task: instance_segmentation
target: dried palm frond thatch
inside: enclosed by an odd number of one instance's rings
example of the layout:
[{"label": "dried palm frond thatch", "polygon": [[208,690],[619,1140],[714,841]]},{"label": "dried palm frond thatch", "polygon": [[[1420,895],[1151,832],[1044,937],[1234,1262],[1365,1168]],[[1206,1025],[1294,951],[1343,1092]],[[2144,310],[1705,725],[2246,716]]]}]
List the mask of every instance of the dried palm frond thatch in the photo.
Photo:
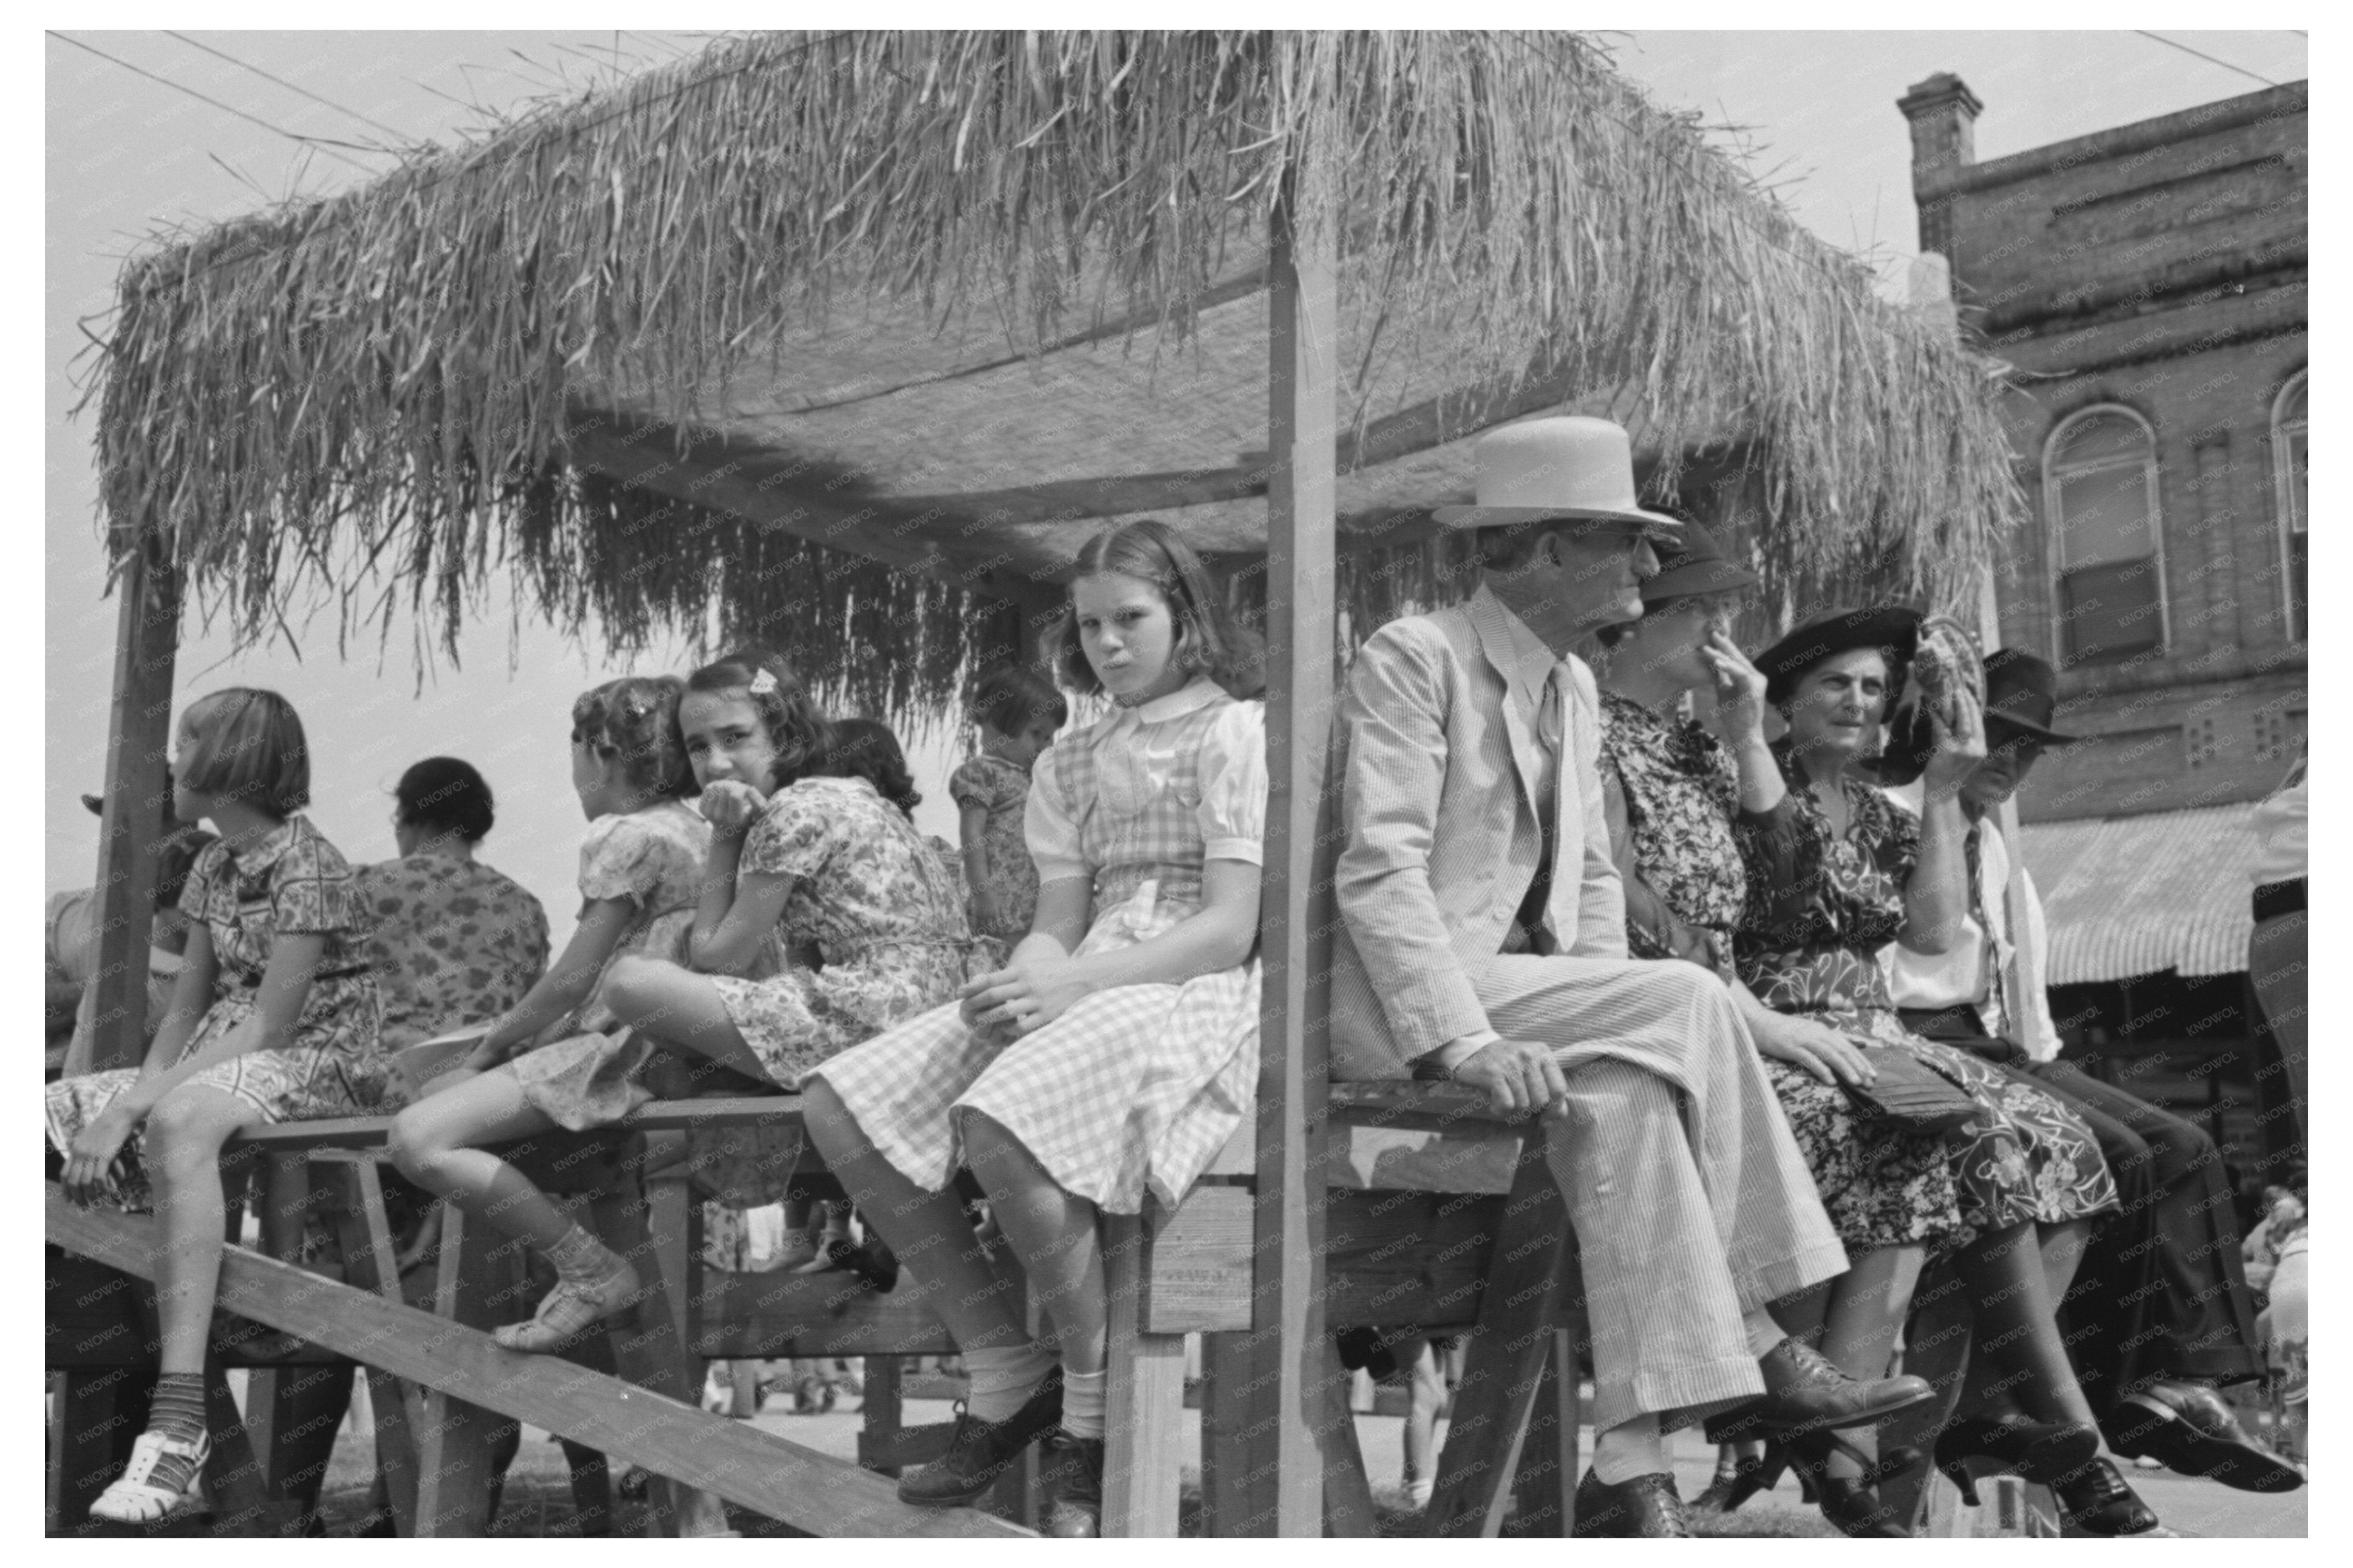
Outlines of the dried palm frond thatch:
[{"label": "dried palm frond thatch", "polygon": [[[753,36],[516,121],[456,151],[429,151],[365,188],[234,222],[140,255],[124,267],[100,368],[101,490],[117,555],[145,539],[257,637],[297,593],[341,594],[346,628],[398,593],[448,634],[500,563],[547,613],[628,642],[660,624],[704,627],[712,595],[749,594],[756,620],[804,605],[807,649],[830,648],[851,701],[894,708],[947,698],[972,617],[956,584],[921,583],[722,507],[666,510],[570,471],[566,437],[589,387],[684,432],[725,424],[732,381],[754,369],[789,380],[779,342],[854,313],[884,336],[991,331],[1016,353],[1043,354],[1073,328],[1123,319],[1180,343],[1199,300],[1230,297],[1237,258],[1262,247],[1276,195],[1314,144],[1340,248],[1344,418],[1361,433],[1437,368],[1494,407],[1529,378],[1614,401],[1673,476],[1683,453],[1737,433],[1755,458],[1756,551],[1780,603],[1864,584],[1955,603],[2021,504],[1982,363],[1874,292],[1865,266],[1812,237],[1686,119],[1659,110],[1577,37],[1502,33],[938,33]],[[1375,573],[1345,594],[1353,620],[1396,607]],[[867,462],[859,484],[887,492],[889,465]],[[1093,471],[1123,472],[1116,444]]]}]

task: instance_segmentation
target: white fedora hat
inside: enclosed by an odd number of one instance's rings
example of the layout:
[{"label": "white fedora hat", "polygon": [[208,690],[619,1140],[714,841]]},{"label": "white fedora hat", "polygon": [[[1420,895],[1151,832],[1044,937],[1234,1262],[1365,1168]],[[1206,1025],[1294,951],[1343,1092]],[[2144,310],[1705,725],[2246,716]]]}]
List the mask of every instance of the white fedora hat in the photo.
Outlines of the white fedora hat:
[{"label": "white fedora hat", "polygon": [[1451,528],[1479,528],[1564,518],[1619,523],[1672,544],[1681,542],[1678,520],[1637,506],[1630,439],[1624,428],[1613,422],[1588,416],[1555,416],[1530,420],[1490,432],[1477,442],[1475,504],[1438,507],[1431,515],[1439,524]]}]

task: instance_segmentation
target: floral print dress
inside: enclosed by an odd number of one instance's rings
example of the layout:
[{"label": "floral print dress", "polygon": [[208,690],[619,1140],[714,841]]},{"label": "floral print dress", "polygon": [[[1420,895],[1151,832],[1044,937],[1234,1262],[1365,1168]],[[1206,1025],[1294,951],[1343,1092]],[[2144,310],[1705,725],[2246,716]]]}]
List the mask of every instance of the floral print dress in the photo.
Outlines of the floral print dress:
[{"label": "floral print dress", "polygon": [[1027,935],[1034,916],[1039,883],[1025,837],[1026,805],[1031,784],[1031,773],[1003,759],[984,752],[971,758],[954,772],[948,783],[951,795],[960,808],[980,808],[987,814],[983,840],[990,871],[986,889],[993,895],[997,922],[991,925],[973,919],[975,933],[995,937],[1011,946]]},{"label": "floral print dress", "polygon": [[1902,1026],[1892,1004],[1876,952],[1899,936],[1905,922],[1905,892],[1919,855],[1919,825],[1876,789],[1851,778],[1840,781],[1851,816],[1848,835],[1836,837],[1785,741],[1774,748],[1789,789],[1781,809],[1763,819],[1744,818],[1735,830],[1747,871],[1747,897],[1735,949],[1741,976],[1767,1006],[1817,1017],[1873,1044],[1901,1047],[1964,1089],[1980,1108],[1952,1156],[1965,1219],[1974,1233],[1994,1232],[2026,1223],[2060,1224],[2106,1213],[2119,1206],[2116,1184],[2088,1125],[2028,1080],[2008,1077],[1970,1053],[1924,1039]]},{"label": "floral print dress", "polygon": [[[1663,718],[1624,696],[1601,694],[1602,763],[1605,792],[1613,792],[1611,823],[1625,893],[1629,953],[1638,959],[1683,958],[1734,980],[1733,935],[1746,902],[1746,878],[1733,825],[1739,814],[1736,768],[1722,745],[1695,722]],[[1883,1130],[1862,1119],[1844,1091],[1788,1063],[1767,1057],[1762,1060],[1830,1218],[1850,1257],[1904,1245],[1941,1248],[1961,1231],[1957,1189],[1945,1142],[1937,1138]]]},{"label": "floral print dress", "polygon": [[579,888],[584,903],[617,899],[629,900],[635,910],[566,1036],[513,1058],[506,1067],[518,1079],[527,1101],[562,1127],[575,1131],[613,1123],[652,1097],[636,1080],[652,1049],[650,1042],[622,1025],[603,998],[603,981],[619,957],[632,952],[680,962],[702,890],[711,836],[709,824],[695,808],[674,799],[641,810],[603,816],[592,823],[580,849]]},{"label": "floral print dress", "polygon": [[[323,935],[324,950],[286,1048],[252,1051],[215,1063],[185,1081],[243,1100],[269,1123],[377,1114],[398,1108],[393,1076],[380,1037],[382,1007],[362,944],[369,921],[356,879],[342,855],[299,814],[237,855],[218,839],[201,851],[180,893],[179,910],[207,928],[215,959],[214,999],[190,1037],[179,1061],[207,1048],[252,1016],[277,936]],[[140,1068],[121,1068],[66,1079],[47,1087],[45,1117],[48,1139],[60,1152],[140,1076]],[[138,1156],[144,1130],[130,1142],[111,1190],[124,1208],[138,1210],[152,1206],[152,1194]]]},{"label": "floral print dress", "polygon": [[361,868],[356,874],[373,925],[365,951],[384,1002],[384,1048],[389,1053],[463,1026],[491,1021],[514,1007],[545,972],[550,955],[549,926],[543,906],[532,893],[487,865],[438,855],[418,855]]}]

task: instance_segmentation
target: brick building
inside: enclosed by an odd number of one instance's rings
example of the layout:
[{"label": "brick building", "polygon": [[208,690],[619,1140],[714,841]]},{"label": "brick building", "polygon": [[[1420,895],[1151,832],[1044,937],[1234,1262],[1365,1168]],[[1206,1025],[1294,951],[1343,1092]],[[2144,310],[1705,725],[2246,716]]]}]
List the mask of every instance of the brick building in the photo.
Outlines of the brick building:
[{"label": "brick building", "polygon": [[2296,82],[1979,163],[1972,127],[1983,106],[1959,78],[1943,73],[1915,85],[1898,104],[1909,123],[1922,251],[1944,257],[1961,330],[2018,371],[2005,413],[2033,515],[2011,545],[1996,589],[2004,643],[2037,650],[2061,668],[2060,728],[2090,739],[2048,754],[2020,802],[2027,862],[2043,890],[2054,934],[2049,983],[2070,1048],[2168,1079],[2165,1096],[2209,1114],[2242,1164],[2284,1154],[2275,1119],[2245,979],[2252,810],[2300,753],[2307,723],[2306,507],[2307,85]]}]

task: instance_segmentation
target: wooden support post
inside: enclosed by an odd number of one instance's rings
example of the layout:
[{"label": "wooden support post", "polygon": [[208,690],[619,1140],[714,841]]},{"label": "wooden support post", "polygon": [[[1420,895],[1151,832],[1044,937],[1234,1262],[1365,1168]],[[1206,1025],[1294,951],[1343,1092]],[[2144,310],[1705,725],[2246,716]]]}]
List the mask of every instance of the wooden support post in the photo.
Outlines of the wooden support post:
[{"label": "wooden support post", "polygon": [[[1331,858],[1325,784],[1334,674],[1335,405],[1338,348],[1335,317],[1336,229],[1330,199],[1334,134],[1321,127],[1308,135],[1277,199],[1270,255],[1270,440],[1267,741],[1270,783],[1261,927],[1264,981],[1257,1104],[1251,1405],[1239,1480],[1242,1518],[1219,1524],[1249,1535],[1321,1536],[1324,1443],[1333,1439],[1324,1391],[1310,1385],[1325,1331],[1324,1230]],[[1276,47],[1315,52],[1328,93],[1331,51],[1316,34],[1288,34]]]},{"label": "wooden support post", "polygon": [[1216,1540],[1241,1535],[1240,1522],[1249,1512],[1249,1494],[1243,1479],[1248,1468],[1244,1442],[1249,1401],[1245,1390],[1252,1363],[1248,1334],[1209,1331],[1202,1335],[1202,1383],[1199,1415],[1201,1441],[1202,1536]]},{"label": "wooden support post", "polygon": [[1138,1216],[1105,1215],[1104,1263],[1109,1308],[1109,1372],[1104,1475],[1101,1534],[1105,1538],[1177,1538],[1178,1509],[1183,1447],[1183,1335],[1143,1332],[1145,1221]]},{"label": "wooden support post", "polygon": [[[417,1439],[417,1475],[416,1533],[419,1536],[488,1536],[492,1523],[492,1498],[501,1478],[492,1452],[501,1422],[492,1412],[456,1399],[439,1389],[425,1392]],[[438,1251],[434,1311],[439,1318],[478,1328],[486,1327],[491,1314],[484,1295],[495,1237],[486,1226],[469,1220],[460,1208],[444,1204]]]},{"label": "wooden support post", "polygon": [[153,562],[143,550],[126,559],[117,582],[120,607],[97,885],[99,899],[97,994],[90,1060],[67,1062],[67,1073],[139,1066],[144,1053],[147,962],[157,868],[154,850],[158,829],[171,807],[165,788],[179,602],[176,575],[168,564]]}]

